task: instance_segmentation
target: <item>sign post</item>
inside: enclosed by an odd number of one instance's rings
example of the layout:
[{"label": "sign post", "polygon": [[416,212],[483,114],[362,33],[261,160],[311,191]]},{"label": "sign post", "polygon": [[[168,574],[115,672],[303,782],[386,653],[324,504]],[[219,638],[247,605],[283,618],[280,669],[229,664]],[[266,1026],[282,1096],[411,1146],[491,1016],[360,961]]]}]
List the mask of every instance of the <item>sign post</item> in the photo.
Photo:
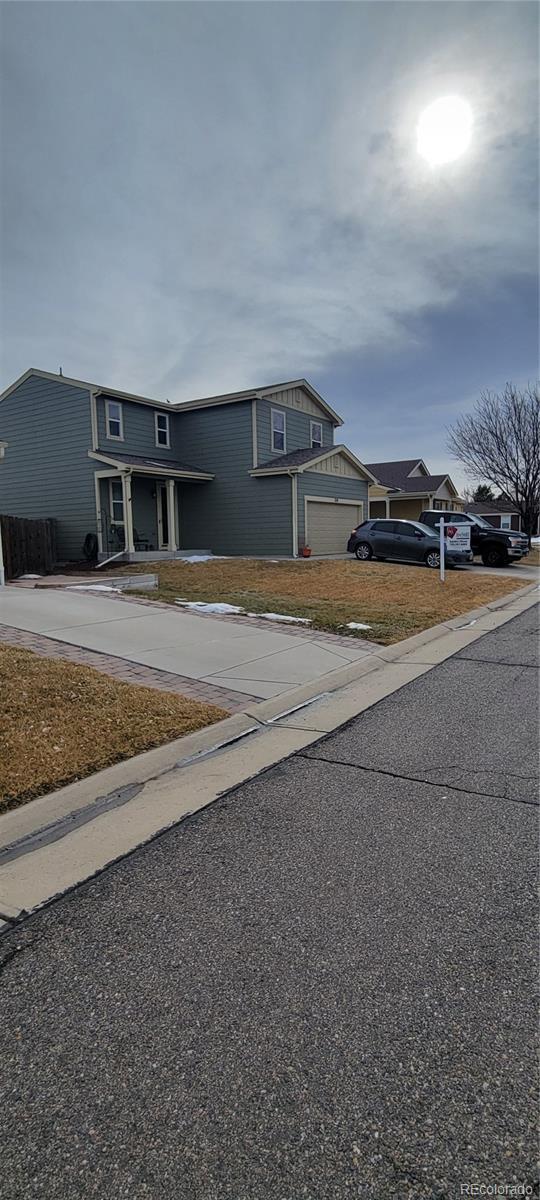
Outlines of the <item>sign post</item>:
[{"label": "sign post", "polygon": [[445,582],[445,544],[444,521],[444,517],[441,516],[439,524],[439,531],[440,535],[439,539],[440,547],[440,576],[441,582]]}]

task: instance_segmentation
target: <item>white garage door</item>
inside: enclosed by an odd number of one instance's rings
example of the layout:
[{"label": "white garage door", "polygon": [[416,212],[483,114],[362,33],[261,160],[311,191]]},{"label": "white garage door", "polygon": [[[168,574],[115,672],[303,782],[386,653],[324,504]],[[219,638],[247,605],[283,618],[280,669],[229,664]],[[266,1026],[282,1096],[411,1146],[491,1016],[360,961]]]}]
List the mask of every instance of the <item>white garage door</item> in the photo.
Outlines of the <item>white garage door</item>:
[{"label": "white garage door", "polygon": [[323,502],[312,500],[307,500],[307,514],[306,543],[311,547],[313,554],[323,554],[342,553],[346,552],[348,540],[352,529],[362,521],[362,504]]}]

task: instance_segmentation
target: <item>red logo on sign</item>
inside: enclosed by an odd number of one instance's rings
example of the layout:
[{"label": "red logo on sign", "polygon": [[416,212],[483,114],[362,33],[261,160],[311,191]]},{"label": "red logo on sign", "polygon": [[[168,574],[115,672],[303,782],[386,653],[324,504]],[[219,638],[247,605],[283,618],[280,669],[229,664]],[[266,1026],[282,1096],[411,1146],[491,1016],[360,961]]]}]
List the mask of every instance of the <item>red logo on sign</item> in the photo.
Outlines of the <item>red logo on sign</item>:
[{"label": "red logo on sign", "polygon": [[458,531],[456,526],[448,526],[446,531],[448,537],[453,538]]}]

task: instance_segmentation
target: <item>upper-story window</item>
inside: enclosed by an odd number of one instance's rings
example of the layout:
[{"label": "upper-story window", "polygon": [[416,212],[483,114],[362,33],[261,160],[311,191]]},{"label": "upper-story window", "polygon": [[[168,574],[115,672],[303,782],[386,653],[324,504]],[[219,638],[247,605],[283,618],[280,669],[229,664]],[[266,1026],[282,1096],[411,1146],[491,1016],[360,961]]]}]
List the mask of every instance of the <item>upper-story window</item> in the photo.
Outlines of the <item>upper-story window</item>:
[{"label": "upper-story window", "polygon": [[317,421],[310,421],[311,441],[311,448],[323,448],[323,432],[322,423]]},{"label": "upper-story window", "polygon": [[284,452],[286,447],[286,420],[285,413],[281,410],[276,410],[272,409],[271,415],[272,439],[272,452]]},{"label": "upper-story window", "polygon": [[107,399],[106,406],[107,437],[111,439],[123,440],[123,419],[122,406],[120,403]]},{"label": "upper-story window", "polygon": [[155,411],[155,443],[157,447],[170,448],[170,441],[169,414]]}]

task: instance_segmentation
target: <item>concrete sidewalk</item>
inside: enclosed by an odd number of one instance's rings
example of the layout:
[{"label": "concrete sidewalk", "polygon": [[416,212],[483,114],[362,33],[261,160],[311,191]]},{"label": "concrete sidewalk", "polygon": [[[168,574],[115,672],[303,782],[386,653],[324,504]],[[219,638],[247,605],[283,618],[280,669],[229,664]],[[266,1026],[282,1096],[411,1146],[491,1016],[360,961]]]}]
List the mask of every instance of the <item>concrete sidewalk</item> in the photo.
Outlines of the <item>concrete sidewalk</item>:
[{"label": "concrete sidewalk", "polygon": [[359,660],[378,647],[368,641],[333,637],[310,629],[289,631],[284,624],[280,629],[268,622],[268,628],[237,621],[211,618],[154,604],[110,598],[103,595],[39,589],[5,588],[0,598],[0,624],[142,665],[152,671],[166,672],[249,697],[268,698],[279,695],[299,684],[325,675],[339,667]]},{"label": "concrete sidewalk", "polygon": [[[376,1200],[457,1200],[465,1184],[536,1185],[536,1087],[532,1072],[536,1026],[536,863],[538,606],[485,636],[317,743],[267,771],[34,916],[2,938],[4,1014],[0,1029],[4,1082],[0,1197],[217,1200],[335,1200],[347,1196]],[[298,725],[305,717],[293,713],[281,722]]]}]

